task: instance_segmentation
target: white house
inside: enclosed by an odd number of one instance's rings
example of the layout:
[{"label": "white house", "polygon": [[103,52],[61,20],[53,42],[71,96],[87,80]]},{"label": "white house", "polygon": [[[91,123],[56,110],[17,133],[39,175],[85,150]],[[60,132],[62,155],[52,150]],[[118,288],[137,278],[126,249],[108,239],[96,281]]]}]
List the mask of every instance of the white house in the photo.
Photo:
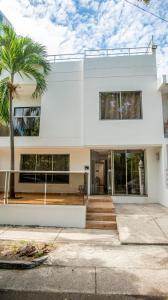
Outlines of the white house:
[{"label": "white house", "polygon": [[[168,89],[165,76],[163,82],[158,88],[156,64],[156,50],[154,46],[152,49],[144,48],[101,51],[86,51],[85,55],[73,56],[50,56],[52,69],[48,77],[48,90],[40,99],[34,100],[31,95],[36,85],[30,81],[18,79],[21,87],[18,91],[18,96],[14,101],[15,149],[15,169],[24,171],[67,171],[54,177],[47,175],[48,193],[78,193],[80,188],[83,184],[83,172],[88,171],[88,194],[93,195],[111,195],[114,203],[159,203],[168,206],[168,126]],[[27,193],[31,191],[37,193],[44,191],[44,174],[36,175],[24,172],[16,176],[16,191]],[[0,149],[0,170],[9,170],[9,138],[6,129],[1,126]],[[1,182],[1,191],[4,187],[4,178]]]}]

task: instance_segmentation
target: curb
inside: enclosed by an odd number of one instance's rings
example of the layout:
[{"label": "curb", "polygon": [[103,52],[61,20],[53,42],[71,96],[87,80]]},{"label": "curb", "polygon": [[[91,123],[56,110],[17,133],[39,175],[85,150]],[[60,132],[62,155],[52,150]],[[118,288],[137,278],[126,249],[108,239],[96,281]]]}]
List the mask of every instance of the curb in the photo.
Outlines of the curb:
[{"label": "curb", "polygon": [[110,294],[111,295],[101,294],[96,294],[82,293],[64,292],[60,293],[58,292],[42,291],[44,292],[36,291],[29,291],[9,290],[1,290],[0,288],[0,294],[1,300],[11,300],[9,299],[16,300],[49,300],[47,299],[54,300],[167,300],[167,296],[154,296],[136,295]]},{"label": "curb", "polygon": [[29,262],[30,261],[12,261],[4,260],[0,260],[0,269],[16,269],[20,270],[27,269],[31,269],[36,267],[42,264],[48,257],[49,256],[42,256],[44,257],[37,258]]}]

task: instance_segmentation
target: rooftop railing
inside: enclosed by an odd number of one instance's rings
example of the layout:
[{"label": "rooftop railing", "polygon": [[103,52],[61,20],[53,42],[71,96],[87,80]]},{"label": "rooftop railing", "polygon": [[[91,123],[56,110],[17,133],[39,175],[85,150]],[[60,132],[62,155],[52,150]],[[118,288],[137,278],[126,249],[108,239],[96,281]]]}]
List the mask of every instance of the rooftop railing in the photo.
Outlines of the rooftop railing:
[{"label": "rooftop railing", "polygon": [[82,60],[87,58],[100,57],[104,57],[123,56],[142,55],[150,55],[155,52],[156,47],[155,45],[145,47],[129,48],[117,48],[101,49],[97,49],[85,50],[84,52],[78,53],[68,54],[64,54],[48,55],[48,61],[51,63],[55,63],[59,61],[75,61]]}]

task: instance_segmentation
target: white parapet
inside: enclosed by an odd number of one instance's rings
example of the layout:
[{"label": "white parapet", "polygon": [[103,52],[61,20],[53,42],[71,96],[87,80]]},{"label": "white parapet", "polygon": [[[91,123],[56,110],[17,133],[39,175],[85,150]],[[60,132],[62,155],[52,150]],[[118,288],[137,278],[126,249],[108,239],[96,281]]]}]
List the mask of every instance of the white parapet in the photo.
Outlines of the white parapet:
[{"label": "white parapet", "polygon": [[31,205],[10,204],[6,205],[0,205],[0,225],[20,225],[22,226],[27,225],[46,226],[67,227],[85,228],[86,222],[86,207],[81,205]]}]

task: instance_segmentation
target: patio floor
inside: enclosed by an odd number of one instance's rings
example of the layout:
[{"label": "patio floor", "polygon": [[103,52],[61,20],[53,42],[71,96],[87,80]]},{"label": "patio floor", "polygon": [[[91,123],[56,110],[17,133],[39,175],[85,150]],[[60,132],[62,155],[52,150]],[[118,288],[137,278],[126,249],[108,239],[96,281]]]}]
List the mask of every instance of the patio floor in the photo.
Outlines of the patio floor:
[{"label": "patio floor", "polygon": [[[44,194],[26,193],[16,193],[16,199],[8,199],[8,204],[26,204],[41,205],[45,203],[45,204],[50,205],[83,205],[84,203],[84,199],[83,195],[77,194],[47,194],[45,200]],[[3,204],[4,202],[3,194],[1,194],[0,197],[0,204]],[[46,204],[45,202],[46,200]]]},{"label": "patio floor", "polygon": [[122,244],[163,244],[168,245],[168,208],[165,207],[159,204],[116,204],[117,225],[119,234],[119,237]]}]

